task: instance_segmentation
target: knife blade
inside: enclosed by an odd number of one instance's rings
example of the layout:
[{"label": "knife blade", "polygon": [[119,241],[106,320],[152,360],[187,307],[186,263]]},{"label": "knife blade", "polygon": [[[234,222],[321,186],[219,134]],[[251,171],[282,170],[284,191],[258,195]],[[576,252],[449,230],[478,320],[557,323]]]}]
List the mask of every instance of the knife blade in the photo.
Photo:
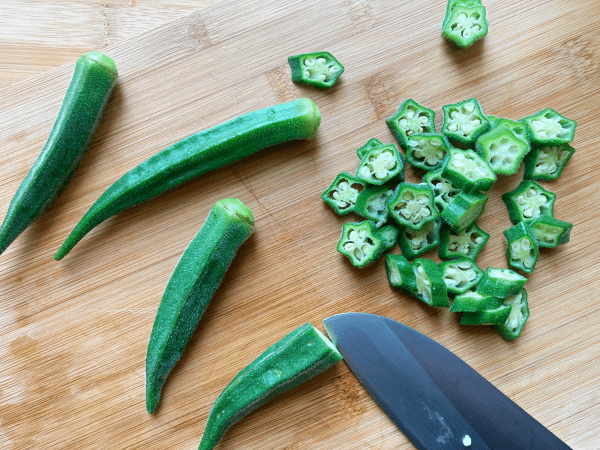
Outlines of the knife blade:
[{"label": "knife blade", "polygon": [[567,445],[490,383],[460,358],[438,343],[413,329],[391,319],[376,315],[363,313],[343,313],[323,319],[324,327],[353,372],[390,418],[419,450],[473,449],[508,450],[571,450]]}]

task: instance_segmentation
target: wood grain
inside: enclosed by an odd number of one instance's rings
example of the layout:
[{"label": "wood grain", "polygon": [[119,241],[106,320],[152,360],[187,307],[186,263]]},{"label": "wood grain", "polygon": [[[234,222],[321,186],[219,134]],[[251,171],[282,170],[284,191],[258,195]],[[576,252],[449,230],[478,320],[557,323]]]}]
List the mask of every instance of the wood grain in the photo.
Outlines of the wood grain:
[{"label": "wood grain", "polygon": [[[333,0],[223,1],[136,37],[101,48],[115,59],[121,77],[92,144],[73,179],[54,204],[0,258],[0,449],[196,449],[212,402],[234,375],[269,345],[307,321],[322,329],[321,319],[347,310],[386,315],[426,334],[452,350],[574,449],[600,449],[600,236],[597,232],[600,215],[600,160],[597,145],[600,81],[600,9],[596,1],[486,1],[491,31],[484,41],[463,52],[442,41],[439,30],[445,2]],[[442,105],[476,96],[486,113],[517,119],[549,106],[578,122],[574,155],[559,180],[542,184],[557,194],[555,217],[575,223],[570,243],[544,252],[527,284],[531,316],[520,339],[510,344],[486,327],[459,327],[459,317],[429,307],[389,287],[382,262],[363,270],[354,269],[334,250],[345,218],[337,217],[319,197],[338,172],[357,168],[356,149],[372,137],[393,142],[384,121],[406,97],[435,109],[439,128]],[[316,139],[274,147],[186,184],[112,218],[87,235],[62,262],[52,260],[53,253],[96,198],[123,173],[175,141],[246,112],[304,96],[314,99],[324,117]],[[268,403],[231,428],[217,448],[272,449],[409,449],[414,448],[367,394],[343,362]],[[224,197],[238,197],[254,211],[255,234],[244,244],[165,387],[162,402],[154,416],[144,410],[144,360],[147,340],[164,287],[181,253],[200,228],[212,204]],[[68,84],[81,39],[67,37],[71,62],[0,91],[0,213],[3,217],[12,196],[46,141]],[[334,89],[320,92],[290,82],[287,55],[321,49],[331,51],[347,68]],[[518,185],[523,171],[495,183],[480,226],[492,235],[478,260],[480,267],[506,267],[503,231],[510,223],[500,195]],[[407,177],[415,182],[419,175],[409,169]],[[22,41],[27,30],[13,30]]]}]

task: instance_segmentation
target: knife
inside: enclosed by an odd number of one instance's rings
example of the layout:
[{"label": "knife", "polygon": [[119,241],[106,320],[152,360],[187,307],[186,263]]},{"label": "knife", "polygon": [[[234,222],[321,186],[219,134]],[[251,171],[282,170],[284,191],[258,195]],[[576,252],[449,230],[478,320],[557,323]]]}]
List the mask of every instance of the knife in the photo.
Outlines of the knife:
[{"label": "knife", "polygon": [[391,319],[376,315],[363,313],[343,313],[323,319],[325,329],[358,379],[390,418],[419,450],[538,450],[571,450],[568,446],[453,353],[433,340],[411,328]]}]

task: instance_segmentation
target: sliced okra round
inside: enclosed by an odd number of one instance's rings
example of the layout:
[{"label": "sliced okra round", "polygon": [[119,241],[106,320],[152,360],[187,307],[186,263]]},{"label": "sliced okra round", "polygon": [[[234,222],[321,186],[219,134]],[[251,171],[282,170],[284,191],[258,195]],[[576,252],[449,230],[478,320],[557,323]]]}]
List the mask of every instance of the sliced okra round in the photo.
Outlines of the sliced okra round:
[{"label": "sliced okra round", "polygon": [[506,254],[509,265],[514,268],[522,271],[526,273],[531,273],[534,269],[539,256],[539,250],[528,225],[524,222],[520,222],[509,229],[503,231],[507,241],[507,249]]},{"label": "sliced okra round", "polygon": [[453,183],[441,176],[441,169],[435,171],[426,173],[423,178],[423,181],[427,183],[432,188],[434,195],[434,203],[439,212],[443,211],[456,197],[462,190],[453,186]]},{"label": "sliced okra round", "polygon": [[510,295],[515,295],[519,293],[527,281],[527,278],[510,269],[492,268],[487,268],[486,271],[477,288],[478,292],[485,295],[492,295],[501,298],[505,298]]},{"label": "sliced okra round", "polygon": [[450,149],[442,167],[441,172],[442,177],[450,181],[453,186],[467,192],[476,191],[489,191],[496,180],[496,175],[493,171],[488,162],[473,150],[462,150],[453,148]]},{"label": "sliced okra round", "polygon": [[393,190],[386,186],[369,186],[362,190],[356,198],[354,212],[362,216],[375,222],[376,227],[381,227],[388,220],[389,214],[387,207],[387,204],[390,198],[393,194]]},{"label": "sliced okra round", "polygon": [[548,108],[529,116],[523,118],[519,121],[526,123],[529,128],[531,143],[542,146],[559,146],[563,144],[569,143],[573,140],[577,123],[563,116],[552,109]]},{"label": "sliced okra round", "polygon": [[514,340],[520,335],[524,325],[530,314],[527,298],[527,293],[525,289],[523,289],[517,294],[506,297],[503,301],[504,305],[510,306],[511,310],[509,315],[505,322],[494,327],[497,332],[506,340]]},{"label": "sliced okra round", "polygon": [[495,325],[504,324],[510,315],[512,308],[510,305],[501,304],[501,305],[493,309],[474,312],[467,312],[463,313],[460,323],[462,325]]},{"label": "sliced okra round", "polygon": [[472,45],[473,43],[487,35],[489,26],[486,15],[486,10],[484,6],[480,5],[467,6],[459,3],[453,10],[445,22],[442,30],[442,34],[445,38],[461,48],[466,48]]},{"label": "sliced okra round", "polygon": [[365,183],[359,180],[353,175],[347,172],[343,172],[338,174],[332,184],[322,193],[321,198],[333,208],[338,215],[345,215],[354,211],[357,198],[359,194],[365,187]]},{"label": "sliced okra round", "polygon": [[390,214],[401,226],[405,226],[415,230],[419,230],[423,228],[426,223],[433,221],[439,216],[439,214],[433,203],[433,192],[427,183],[415,184],[404,182],[398,185],[394,193],[388,202],[388,210]]},{"label": "sliced okra round", "polygon": [[406,149],[408,138],[415,134],[430,133],[435,133],[435,122],[434,124],[435,115],[434,111],[419,104],[411,99],[407,99],[401,104],[396,112],[386,120],[386,124],[400,145]]},{"label": "sliced okra round", "polygon": [[574,224],[565,221],[559,220],[549,215],[542,215],[528,224],[532,236],[537,245],[540,247],[554,248],[569,241],[570,239],[570,232]]},{"label": "sliced okra round", "polygon": [[456,233],[447,227],[442,227],[440,235],[440,244],[438,252],[439,259],[452,260],[466,258],[475,261],[480,252],[491,236],[484,231],[474,222],[472,225],[463,231]]},{"label": "sliced okra round", "polygon": [[446,137],[440,133],[425,133],[421,134],[414,134],[407,139],[406,158],[408,163],[415,167],[429,172],[441,168],[443,162],[451,146]]},{"label": "sliced okra round", "polygon": [[478,102],[474,97],[455,104],[444,105],[442,108],[443,112],[443,116],[442,133],[454,144],[458,143],[467,146],[473,146],[479,136],[490,129],[490,124],[486,116],[484,115]]},{"label": "sliced okra round", "polygon": [[453,11],[456,7],[460,5],[465,6],[482,6],[481,0],[448,0],[445,14],[442,29],[444,28]]},{"label": "sliced okra round", "polygon": [[489,165],[494,173],[500,175],[511,175],[516,173],[525,155],[529,152],[530,148],[529,143],[517,137],[513,131],[507,128],[499,126],[484,134],[479,137],[476,143],[476,150]]},{"label": "sliced okra round", "polygon": [[382,146],[372,147],[366,151],[356,171],[356,177],[363,182],[375,185],[381,185],[395,179],[400,181],[404,180],[404,176],[405,166],[402,160],[400,153],[394,144],[387,144]]},{"label": "sliced okra round", "polygon": [[543,215],[548,215],[553,216],[554,203],[556,198],[555,194],[545,189],[534,181],[524,180],[515,189],[502,195],[502,199],[507,207],[510,219],[514,225],[522,221],[532,221]]},{"label": "sliced okra round", "polygon": [[470,193],[462,192],[455,198],[453,202],[442,211],[440,215],[444,222],[456,233],[465,230],[475,222],[483,213],[489,196],[478,192]]},{"label": "sliced okra round", "polygon": [[517,138],[529,144],[530,144],[529,129],[525,123],[513,121],[505,118],[498,118],[490,123],[492,129],[497,128],[505,128],[511,130]]},{"label": "sliced okra round", "polygon": [[497,116],[493,115],[486,115],[486,117],[488,120],[490,124],[490,127],[493,128],[496,126],[501,119]]},{"label": "sliced okra round", "polygon": [[390,250],[397,244],[399,236],[400,230],[399,228],[393,225],[387,225],[380,228],[377,232],[379,236],[383,241],[383,252],[386,252]]},{"label": "sliced okra round", "polygon": [[477,285],[483,276],[483,270],[479,268],[475,262],[463,257],[463,259],[443,262],[439,264],[442,274],[448,292],[454,294],[462,294]]},{"label": "sliced okra round", "polygon": [[456,296],[453,301],[450,310],[452,312],[477,312],[487,310],[492,310],[497,308],[501,305],[502,300],[490,295],[484,295],[474,290],[470,290]]},{"label": "sliced okra round", "polygon": [[561,174],[565,166],[576,150],[568,144],[564,144],[559,146],[554,146],[534,147],[524,158],[525,163],[524,180],[536,180],[551,181],[557,179]]},{"label": "sliced okra round", "polygon": [[342,234],[337,246],[338,252],[347,257],[353,266],[360,268],[366,267],[380,258],[384,251],[384,241],[379,235],[375,226],[372,222],[367,220],[359,223],[351,222],[343,225]]},{"label": "sliced okra round", "polygon": [[385,266],[389,283],[392,287],[399,288],[412,295],[414,295],[417,290],[416,279],[412,264],[402,255],[396,255],[387,253],[386,256]]},{"label": "sliced okra round", "polygon": [[398,239],[398,244],[403,254],[406,258],[411,260],[433,249],[439,245],[440,239],[441,219],[437,218],[436,220],[426,223],[421,230],[414,230],[407,227],[403,227],[400,232]]},{"label": "sliced okra round", "polygon": [[384,145],[382,142],[375,138],[371,138],[366,144],[357,149],[357,154],[360,160],[361,159],[362,159],[365,154],[369,149],[380,146]]},{"label": "sliced okra round", "polygon": [[450,307],[449,299],[445,283],[440,269],[436,263],[430,259],[416,259],[413,263],[413,268],[415,276],[416,288],[415,296],[428,305],[436,307]]},{"label": "sliced okra round", "polygon": [[325,89],[333,86],[336,82],[338,78],[344,71],[343,65],[329,52],[318,52],[289,56],[288,60],[291,70],[291,75],[292,81],[307,84],[320,89]]}]

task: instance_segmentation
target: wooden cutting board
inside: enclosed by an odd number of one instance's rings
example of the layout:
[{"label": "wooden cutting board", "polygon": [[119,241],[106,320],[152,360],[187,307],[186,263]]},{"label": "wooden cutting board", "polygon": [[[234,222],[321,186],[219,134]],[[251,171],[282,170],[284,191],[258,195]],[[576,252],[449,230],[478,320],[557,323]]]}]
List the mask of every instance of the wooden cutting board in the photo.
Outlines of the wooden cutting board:
[{"label": "wooden cutting board", "polygon": [[[600,9],[597,2],[486,0],[491,33],[469,50],[459,50],[444,42],[439,32],[446,4],[442,1],[225,1],[105,50],[119,67],[120,78],[91,146],[70,184],[43,216],[10,246],[0,259],[0,449],[194,449],[198,445],[211,404],[232,377],[271,344],[307,321],[323,330],[321,319],[340,312],[361,311],[384,315],[407,324],[451,349],[574,449],[600,449],[600,313],[599,154],[597,140],[600,81]],[[574,144],[577,151],[559,180],[541,184],[557,194],[555,217],[574,223],[571,241],[557,249],[545,250],[527,284],[531,316],[519,340],[505,343],[491,328],[459,326],[459,316],[433,308],[389,287],[382,261],[364,270],[354,269],[335,249],[343,223],[355,218],[336,216],[319,196],[341,170],[354,171],[358,163],[355,150],[373,136],[387,143],[394,140],[383,121],[408,97],[436,110],[439,130],[442,105],[476,96],[486,114],[517,119],[549,106],[579,123]],[[275,147],[186,184],[106,221],[85,237],[63,261],[53,261],[54,252],[98,196],[122,174],[173,142],[249,111],[302,97],[313,98],[322,112],[322,124],[315,139]],[[164,287],[183,250],[200,228],[213,203],[224,197],[238,197],[255,212],[256,231],[241,249],[167,384],[157,414],[147,415],[144,405],[144,360],[147,341]],[[272,449],[407,449],[414,448],[371,399],[343,361],[307,383],[269,402],[229,430],[217,448]],[[0,91],[0,213],[3,217],[14,192],[40,152],[58,112],[73,69],[73,62]],[[481,267],[506,267],[504,230],[511,225],[500,195],[518,185],[523,173],[497,180],[479,225],[492,236],[477,261]],[[291,83],[287,55],[318,50],[330,50],[347,68],[334,89],[319,91]],[[409,168],[406,178],[415,182],[419,175]]]}]

